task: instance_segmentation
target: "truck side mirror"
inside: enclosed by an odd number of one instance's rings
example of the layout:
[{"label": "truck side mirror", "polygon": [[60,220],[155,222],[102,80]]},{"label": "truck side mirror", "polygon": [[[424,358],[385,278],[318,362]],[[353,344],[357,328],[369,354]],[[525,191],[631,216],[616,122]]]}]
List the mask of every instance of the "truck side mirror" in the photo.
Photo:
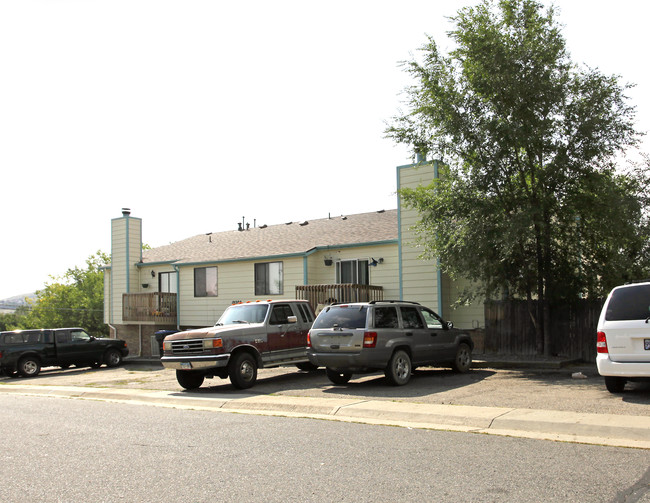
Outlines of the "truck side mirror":
[{"label": "truck side mirror", "polygon": [[288,316],[287,318],[287,322],[290,324],[294,324],[297,323],[297,317],[295,316]]}]

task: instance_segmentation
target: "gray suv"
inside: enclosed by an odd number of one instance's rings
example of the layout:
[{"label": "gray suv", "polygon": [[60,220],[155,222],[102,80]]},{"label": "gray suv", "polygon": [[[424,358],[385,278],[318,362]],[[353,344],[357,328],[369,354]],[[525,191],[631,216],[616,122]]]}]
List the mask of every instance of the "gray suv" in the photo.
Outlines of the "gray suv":
[{"label": "gray suv", "polygon": [[465,372],[469,370],[472,360],[473,341],[468,334],[453,328],[452,322],[446,322],[435,312],[415,302],[397,301],[374,301],[362,303],[333,304],[321,311],[310,330],[308,338],[308,358],[312,364],[325,367],[328,378],[335,384],[346,384],[353,374],[379,371],[383,370],[389,383],[393,385],[405,385],[409,380],[412,372],[417,366],[432,365],[448,365],[458,372]]}]

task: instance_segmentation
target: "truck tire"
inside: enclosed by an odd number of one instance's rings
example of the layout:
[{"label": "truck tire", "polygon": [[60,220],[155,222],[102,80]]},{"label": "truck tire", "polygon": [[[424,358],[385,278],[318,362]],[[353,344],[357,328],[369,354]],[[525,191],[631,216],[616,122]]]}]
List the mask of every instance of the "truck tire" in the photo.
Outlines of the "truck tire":
[{"label": "truck tire", "polygon": [[24,377],[34,377],[38,375],[41,369],[40,361],[37,357],[31,356],[27,356],[20,359],[17,366],[17,370],[20,375]]},{"label": "truck tire", "polygon": [[302,362],[304,363],[300,363],[296,364],[296,367],[300,370],[305,371],[309,371],[309,372],[318,370],[318,366],[315,365],[310,362]]},{"label": "truck tire", "polygon": [[257,376],[257,363],[254,356],[247,352],[244,351],[239,353],[233,358],[231,360],[228,366],[228,371],[231,382],[235,388],[242,389],[247,389],[251,387],[255,384]]},{"label": "truck tire", "polygon": [[121,352],[116,349],[108,349],[104,355],[104,361],[107,367],[115,367],[119,366],[122,362],[123,358]]},{"label": "truck tire", "polygon": [[178,382],[183,389],[191,390],[199,388],[202,384],[204,380],[204,375],[200,372],[184,370],[176,370],[176,377]]}]

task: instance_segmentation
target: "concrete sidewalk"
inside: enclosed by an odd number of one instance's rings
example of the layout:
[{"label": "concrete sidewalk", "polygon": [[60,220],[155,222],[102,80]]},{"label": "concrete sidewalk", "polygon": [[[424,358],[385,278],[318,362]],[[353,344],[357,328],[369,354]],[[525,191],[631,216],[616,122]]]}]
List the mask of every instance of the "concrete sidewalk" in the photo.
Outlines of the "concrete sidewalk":
[{"label": "concrete sidewalk", "polygon": [[0,387],[0,393],[109,401],[188,409],[311,418],[428,429],[478,433],[602,445],[650,449],[650,417],[497,407],[413,403],[382,400],[301,397],[291,396],[257,395],[239,393],[203,394],[184,391],[159,391],[80,386],[48,386],[13,384]]}]

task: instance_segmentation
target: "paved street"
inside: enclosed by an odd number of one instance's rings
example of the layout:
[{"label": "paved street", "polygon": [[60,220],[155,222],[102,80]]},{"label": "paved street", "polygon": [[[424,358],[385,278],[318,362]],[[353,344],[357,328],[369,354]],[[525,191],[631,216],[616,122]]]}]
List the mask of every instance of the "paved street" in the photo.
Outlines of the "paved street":
[{"label": "paved street", "polygon": [[18,396],[0,393],[5,435],[0,456],[0,500],[4,502],[205,502],[259,501],[283,503],[296,501],[333,502],[429,501],[492,502],[588,502],[592,503],[637,502],[650,503],[650,450],[552,442],[531,439],[318,420],[300,417],[277,417],[143,406],[131,403],[110,403],[94,400],[64,400],[38,396]]},{"label": "paved street", "polygon": [[235,390],[228,380],[210,379],[199,390],[187,392],[177,384],[174,371],[165,370],[156,362],[134,364],[130,362],[124,368],[78,369],[47,369],[34,379],[0,378],[0,393],[55,396],[123,402],[130,401],[168,407],[304,417],[459,431],[650,449],[650,384],[632,382],[624,394],[614,395],[607,392],[602,379],[592,366],[549,369],[525,368],[514,369],[478,368],[466,374],[455,374],[446,369],[426,368],[418,370],[409,384],[402,387],[387,386],[381,373],[356,377],[346,386],[333,386],[322,371],[303,372],[291,367],[261,370],[256,387],[245,391]]}]

